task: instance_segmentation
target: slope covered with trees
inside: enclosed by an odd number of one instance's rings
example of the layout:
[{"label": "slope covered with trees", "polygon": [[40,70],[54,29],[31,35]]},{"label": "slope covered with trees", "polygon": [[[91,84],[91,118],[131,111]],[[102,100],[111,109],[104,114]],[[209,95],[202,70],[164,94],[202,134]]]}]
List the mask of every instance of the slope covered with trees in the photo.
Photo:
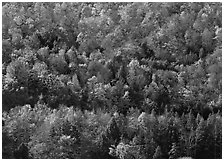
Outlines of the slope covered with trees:
[{"label": "slope covered with trees", "polygon": [[203,158],[222,158],[222,152],[222,58],[222,3],[182,3],[142,3],[75,3],[71,2],[55,3],[40,2],[12,3],[4,2],[2,8],[2,116],[3,158],[138,158],[178,158],[182,157]]}]

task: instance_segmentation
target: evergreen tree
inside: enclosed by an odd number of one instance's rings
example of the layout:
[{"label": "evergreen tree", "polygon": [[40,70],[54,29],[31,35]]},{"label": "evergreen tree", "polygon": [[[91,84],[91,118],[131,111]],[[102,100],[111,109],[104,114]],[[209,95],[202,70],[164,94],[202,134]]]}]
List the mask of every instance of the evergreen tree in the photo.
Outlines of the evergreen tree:
[{"label": "evergreen tree", "polygon": [[163,157],[162,152],[160,146],[157,146],[157,147],[153,156],[153,159],[162,159]]}]

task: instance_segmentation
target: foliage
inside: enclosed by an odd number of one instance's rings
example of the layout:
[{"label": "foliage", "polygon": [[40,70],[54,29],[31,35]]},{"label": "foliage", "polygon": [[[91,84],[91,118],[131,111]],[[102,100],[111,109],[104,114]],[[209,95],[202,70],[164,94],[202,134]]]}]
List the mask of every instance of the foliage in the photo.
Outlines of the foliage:
[{"label": "foliage", "polygon": [[[221,158],[221,118],[220,114],[211,114],[208,119],[204,120],[201,116],[194,120],[196,131],[192,128],[190,129],[182,123],[186,121],[188,122],[190,118],[188,115],[194,115],[190,113],[181,118],[177,115],[171,112],[158,116],[153,112],[150,114],[139,115],[137,111],[128,114],[127,118],[129,118],[126,122],[122,122],[123,116],[119,115],[112,116],[99,110],[95,113],[86,111],[84,113],[77,109],[62,106],[57,110],[53,110],[44,105],[38,104],[32,110],[29,105],[13,108],[8,114],[4,113],[3,117],[5,124],[3,128],[4,134],[3,136],[8,138],[13,143],[4,143],[3,154],[10,155],[8,151],[19,146],[23,142],[28,144],[30,157],[35,158],[106,158],[114,158],[112,157],[122,158],[178,158],[182,156],[188,156],[194,158]],[[111,152],[113,149],[114,153]]]},{"label": "foliage", "polygon": [[162,3],[147,2],[103,3],[85,2],[81,3],[71,2],[31,2],[27,3],[15,2],[3,2],[2,7],[2,103],[4,125],[3,130],[3,140],[8,140],[3,143],[3,158],[15,158],[14,154],[21,144],[28,146],[30,158],[123,158],[179,158],[183,157],[202,158],[221,158],[222,134],[221,136],[222,86],[222,5],[218,2],[176,2]]}]

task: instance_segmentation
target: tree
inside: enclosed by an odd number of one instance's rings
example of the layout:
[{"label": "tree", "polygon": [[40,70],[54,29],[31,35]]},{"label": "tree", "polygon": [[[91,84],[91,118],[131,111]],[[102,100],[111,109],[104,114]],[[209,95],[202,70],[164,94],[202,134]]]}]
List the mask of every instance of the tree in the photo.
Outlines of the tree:
[{"label": "tree", "polygon": [[161,149],[160,146],[157,146],[157,147],[153,156],[153,159],[159,159],[163,158],[162,155]]}]

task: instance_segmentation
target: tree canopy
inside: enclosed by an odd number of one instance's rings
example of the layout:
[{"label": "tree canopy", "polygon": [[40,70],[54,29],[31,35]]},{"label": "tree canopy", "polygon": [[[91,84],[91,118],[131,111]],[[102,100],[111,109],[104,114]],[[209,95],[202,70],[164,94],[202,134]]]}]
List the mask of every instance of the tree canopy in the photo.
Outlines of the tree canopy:
[{"label": "tree canopy", "polygon": [[[36,158],[175,158],[181,157],[206,158],[221,158],[221,143],[218,126],[221,126],[222,90],[222,2],[106,2],[102,3],[90,2],[81,3],[77,2],[12,2],[2,2],[2,106],[5,123],[3,127],[3,137],[7,137],[10,141],[3,147],[3,158],[14,158],[12,151],[21,147],[28,146],[29,152],[29,157]],[[156,127],[154,132],[150,122],[141,127],[136,119],[142,113],[146,114],[148,121],[154,123]],[[189,116],[193,117],[193,122],[189,123],[190,129],[177,129],[190,120]],[[204,145],[205,139],[210,139],[211,145],[215,146],[216,150],[213,155],[213,149]],[[210,136],[212,129],[218,131],[214,136]],[[118,118],[114,118],[113,113],[117,113]],[[51,148],[55,146],[59,147],[55,151]],[[162,141],[163,136],[170,138]],[[192,136],[192,143],[187,141]],[[69,110],[73,111],[71,117]],[[138,154],[134,152],[141,149]],[[95,130],[95,134],[90,130]]]}]

